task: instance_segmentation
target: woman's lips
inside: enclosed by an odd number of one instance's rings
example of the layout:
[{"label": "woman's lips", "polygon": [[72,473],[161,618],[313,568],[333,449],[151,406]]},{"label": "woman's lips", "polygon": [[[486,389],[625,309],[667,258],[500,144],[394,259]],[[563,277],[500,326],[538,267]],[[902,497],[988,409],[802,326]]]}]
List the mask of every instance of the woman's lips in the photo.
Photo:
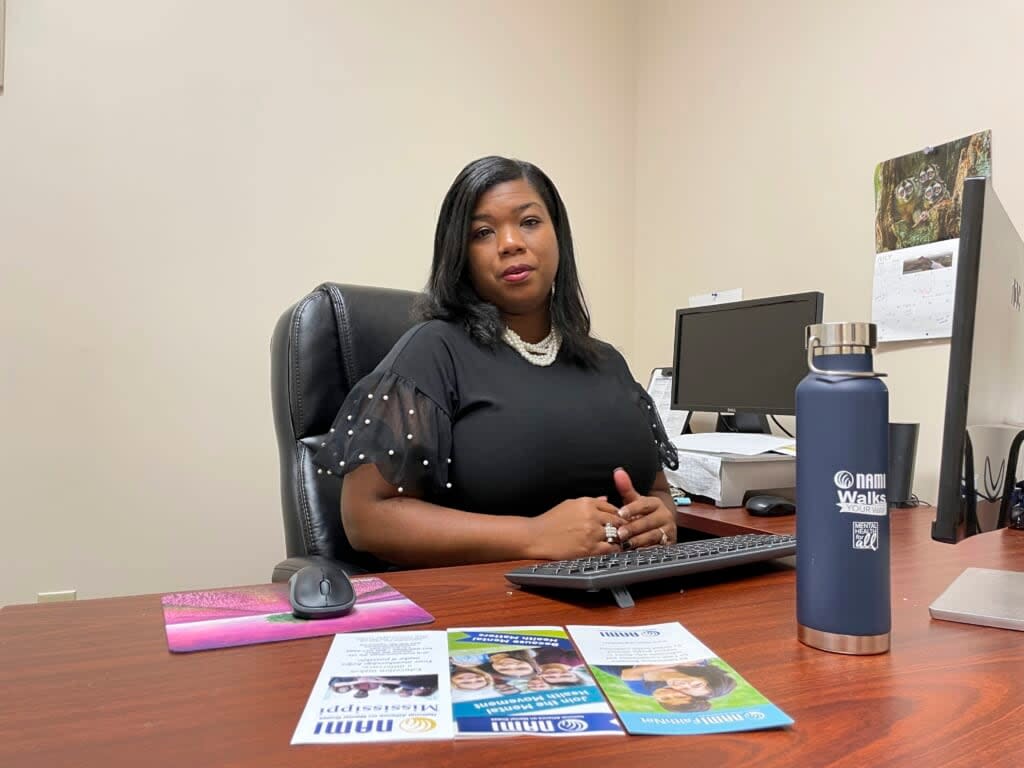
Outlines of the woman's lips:
[{"label": "woman's lips", "polygon": [[518,283],[527,279],[534,270],[530,267],[523,265],[516,265],[505,270],[502,274],[502,279],[508,282]]}]

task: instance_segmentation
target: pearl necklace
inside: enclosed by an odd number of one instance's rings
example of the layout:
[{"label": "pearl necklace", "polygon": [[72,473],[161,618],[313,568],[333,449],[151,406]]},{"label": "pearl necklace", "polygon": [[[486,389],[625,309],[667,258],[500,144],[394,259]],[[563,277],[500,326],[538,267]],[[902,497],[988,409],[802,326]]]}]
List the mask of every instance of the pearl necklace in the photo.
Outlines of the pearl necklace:
[{"label": "pearl necklace", "polygon": [[536,344],[526,342],[510,328],[506,327],[503,331],[502,340],[515,350],[530,363],[539,366],[549,366],[556,360],[561,344],[561,337],[554,326],[546,337]]}]

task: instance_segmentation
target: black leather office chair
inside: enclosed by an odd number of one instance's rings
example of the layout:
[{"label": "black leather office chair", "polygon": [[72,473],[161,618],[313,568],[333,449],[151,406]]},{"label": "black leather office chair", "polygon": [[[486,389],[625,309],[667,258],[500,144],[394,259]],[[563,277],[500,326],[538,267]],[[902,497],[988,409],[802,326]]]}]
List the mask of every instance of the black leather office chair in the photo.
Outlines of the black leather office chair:
[{"label": "black leather office chair", "polygon": [[382,288],[324,283],[283,313],[274,330],[271,346],[272,403],[279,454],[282,509],[288,558],[274,568],[272,581],[286,581],[297,569],[323,558],[339,561],[351,573],[386,570],[389,565],[369,555],[353,550],[343,530],[340,512],[341,480],[318,475],[312,460],[351,387],[379,363],[403,333],[414,324],[410,313],[418,293]]}]

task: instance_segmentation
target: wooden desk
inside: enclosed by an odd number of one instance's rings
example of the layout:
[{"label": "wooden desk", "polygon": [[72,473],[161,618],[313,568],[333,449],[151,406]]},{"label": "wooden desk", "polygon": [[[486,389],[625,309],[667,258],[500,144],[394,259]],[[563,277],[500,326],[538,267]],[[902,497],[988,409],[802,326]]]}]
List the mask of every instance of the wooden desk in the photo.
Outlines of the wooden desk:
[{"label": "wooden desk", "polygon": [[724,536],[763,532],[789,534],[795,533],[796,524],[794,515],[771,517],[759,517],[751,515],[743,508],[719,508],[713,505],[702,503],[694,503],[687,506],[676,507],[677,525],[714,536]]},{"label": "wooden desk", "polygon": [[968,565],[1024,570],[1024,535],[1006,530],[977,536],[955,547],[929,541],[930,510],[893,511],[893,648],[890,654],[872,657],[840,657],[801,646],[796,639],[793,570],[769,565],[745,569],[743,577],[706,574],[677,583],[634,589],[636,608],[618,610],[606,596],[576,595],[571,602],[515,589],[501,578],[509,564],[453,568],[391,574],[387,579],[438,617],[433,627],[533,624],[599,623],[636,624],[679,620],[797,721],[791,729],[723,736],[649,737],[516,738],[391,745],[290,747],[288,743],[331,640],[322,638],[179,655],[167,653],[158,595],[7,608],[0,611],[0,760],[4,768],[67,766],[238,766],[257,767],[394,766],[607,766],[857,766],[1024,766],[1024,633],[930,620],[926,606]]}]

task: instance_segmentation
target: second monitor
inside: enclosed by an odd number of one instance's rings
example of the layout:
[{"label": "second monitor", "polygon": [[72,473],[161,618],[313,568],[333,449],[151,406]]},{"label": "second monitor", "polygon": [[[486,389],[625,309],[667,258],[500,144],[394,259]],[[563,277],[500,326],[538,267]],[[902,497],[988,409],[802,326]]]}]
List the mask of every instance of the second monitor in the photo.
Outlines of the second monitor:
[{"label": "second monitor", "polygon": [[713,412],[718,414],[717,431],[770,432],[766,415],[795,415],[795,388],[807,372],[806,355],[804,347],[805,326],[822,322],[824,296],[821,292],[807,292],[724,304],[678,309],[676,314],[671,403],[673,410]]}]

